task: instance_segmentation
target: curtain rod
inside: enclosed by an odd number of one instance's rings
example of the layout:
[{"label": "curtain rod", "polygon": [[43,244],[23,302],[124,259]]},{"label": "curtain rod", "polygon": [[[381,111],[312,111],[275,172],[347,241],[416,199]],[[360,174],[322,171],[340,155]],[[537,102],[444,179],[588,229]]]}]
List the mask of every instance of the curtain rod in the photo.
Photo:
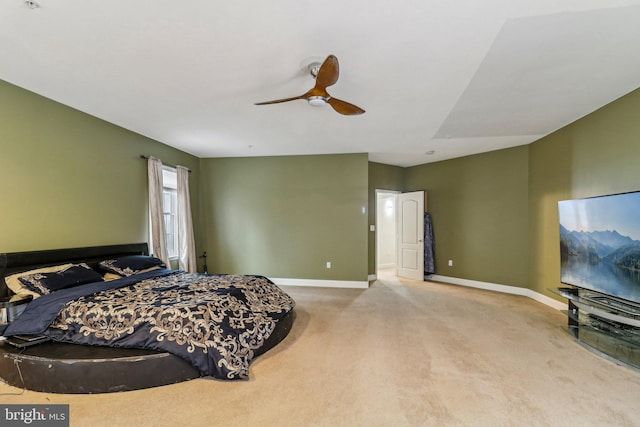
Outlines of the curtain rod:
[{"label": "curtain rod", "polygon": [[[164,166],[167,166],[175,169],[178,167],[170,164],[167,164],[163,163]],[[149,159],[149,156],[141,155],[140,154],[140,158],[147,160]],[[187,169],[190,174],[191,172],[191,171],[188,167]]]}]

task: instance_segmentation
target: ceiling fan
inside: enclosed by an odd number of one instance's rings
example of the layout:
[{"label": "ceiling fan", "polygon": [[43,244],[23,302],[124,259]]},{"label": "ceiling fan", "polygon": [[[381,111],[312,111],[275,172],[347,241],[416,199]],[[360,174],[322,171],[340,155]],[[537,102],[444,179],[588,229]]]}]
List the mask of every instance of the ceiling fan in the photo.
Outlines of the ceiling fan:
[{"label": "ceiling fan", "polygon": [[316,80],[314,87],[304,94],[299,96],[257,103],[254,105],[263,105],[279,103],[302,99],[307,100],[310,105],[315,106],[323,106],[328,103],[337,112],[344,115],[358,115],[366,112],[363,109],[347,102],[334,98],[327,92],[326,88],[336,83],[339,76],[339,68],[338,59],[333,55],[329,55],[321,64],[317,62],[310,64],[308,68],[310,73]]}]

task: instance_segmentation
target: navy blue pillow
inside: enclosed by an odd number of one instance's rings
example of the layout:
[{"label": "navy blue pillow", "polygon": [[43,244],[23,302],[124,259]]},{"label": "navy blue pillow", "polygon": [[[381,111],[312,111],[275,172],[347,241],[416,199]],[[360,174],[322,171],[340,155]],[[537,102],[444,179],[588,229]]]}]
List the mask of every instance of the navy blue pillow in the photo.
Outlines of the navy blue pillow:
[{"label": "navy blue pillow", "polygon": [[93,270],[86,264],[77,264],[60,271],[45,273],[36,273],[19,277],[20,282],[32,291],[45,295],[56,290],[78,286],[84,284],[103,281],[102,276],[97,272]]},{"label": "navy blue pillow", "polygon": [[151,256],[137,255],[132,255],[110,260],[106,260],[99,263],[100,268],[107,272],[114,273],[123,276],[129,276],[154,267],[165,267],[165,264],[159,259]]}]

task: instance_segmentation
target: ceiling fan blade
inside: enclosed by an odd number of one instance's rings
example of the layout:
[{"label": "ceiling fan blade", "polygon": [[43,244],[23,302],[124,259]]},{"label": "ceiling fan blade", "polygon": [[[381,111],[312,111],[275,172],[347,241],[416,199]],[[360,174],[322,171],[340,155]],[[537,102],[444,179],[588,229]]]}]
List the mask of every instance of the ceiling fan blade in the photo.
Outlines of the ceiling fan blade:
[{"label": "ceiling fan blade", "polygon": [[334,98],[330,98],[326,101],[333,107],[333,109],[337,112],[344,115],[357,115],[362,114],[366,111],[361,108],[347,102]]},{"label": "ceiling fan blade", "polygon": [[339,66],[337,57],[333,55],[329,55],[322,64],[319,69],[316,78],[315,88],[318,88],[323,90],[337,82],[339,75]]},{"label": "ceiling fan blade", "polygon": [[299,96],[275,100],[256,103],[253,105],[266,105],[271,104],[280,103],[301,99],[306,99],[306,94]]}]

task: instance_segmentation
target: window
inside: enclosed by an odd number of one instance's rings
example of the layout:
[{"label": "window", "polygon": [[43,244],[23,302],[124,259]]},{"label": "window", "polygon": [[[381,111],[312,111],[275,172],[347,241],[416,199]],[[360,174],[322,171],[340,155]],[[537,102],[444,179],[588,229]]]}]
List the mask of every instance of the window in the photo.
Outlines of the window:
[{"label": "window", "polygon": [[167,250],[169,258],[176,258],[179,256],[178,251],[178,232],[177,213],[178,209],[177,204],[177,174],[176,170],[165,166],[163,169],[163,212],[164,216]]}]

